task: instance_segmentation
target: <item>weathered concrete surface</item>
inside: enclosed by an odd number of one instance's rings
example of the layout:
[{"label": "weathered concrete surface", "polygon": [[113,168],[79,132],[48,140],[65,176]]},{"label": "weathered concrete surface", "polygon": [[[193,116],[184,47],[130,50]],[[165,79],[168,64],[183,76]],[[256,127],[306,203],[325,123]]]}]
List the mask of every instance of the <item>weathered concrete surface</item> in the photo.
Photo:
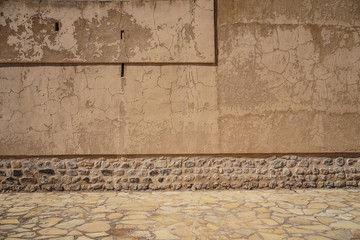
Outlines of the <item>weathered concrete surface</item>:
[{"label": "weathered concrete surface", "polygon": [[[94,1],[22,0],[15,0],[9,1],[1,0],[0,5],[1,12],[0,19],[0,62],[14,63],[23,62],[64,63],[74,62],[97,63],[135,62],[140,63],[148,62],[197,63],[215,63],[214,26],[214,0],[197,0],[153,1],[114,1],[98,2]],[[59,27],[57,32],[56,23]]]},{"label": "weathered concrete surface", "polygon": [[[181,65],[177,66],[126,66],[125,77],[121,78],[121,68],[116,66],[72,66],[0,67],[1,89],[0,154],[115,154],[236,153],[296,152],[360,152],[360,36],[360,2],[356,0],[342,1],[218,1],[218,66]],[[147,25],[149,20],[143,19]]]}]

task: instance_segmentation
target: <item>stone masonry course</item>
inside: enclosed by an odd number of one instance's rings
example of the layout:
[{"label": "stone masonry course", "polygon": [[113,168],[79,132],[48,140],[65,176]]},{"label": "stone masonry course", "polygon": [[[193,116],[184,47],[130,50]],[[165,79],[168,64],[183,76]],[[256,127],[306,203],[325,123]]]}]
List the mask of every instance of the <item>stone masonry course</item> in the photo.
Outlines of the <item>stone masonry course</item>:
[{"label": "stone masonry course", "polygon": [[262,157],[204,156],[171,156],[149,157],[89,158],[85,157],[69,158],[27,158],[19,159],[5,158],[0,160],[0,191],[4,192],[11,191],[77,191],[84,190],[89,191],[96,190],[131,191],[154,190],[208,190],[231,189],[263,189],[286,188],[294,189],[301,188],[332,188],[355,187],[360,186],[360,157],[315,157],[289,155],[285,156]]}]

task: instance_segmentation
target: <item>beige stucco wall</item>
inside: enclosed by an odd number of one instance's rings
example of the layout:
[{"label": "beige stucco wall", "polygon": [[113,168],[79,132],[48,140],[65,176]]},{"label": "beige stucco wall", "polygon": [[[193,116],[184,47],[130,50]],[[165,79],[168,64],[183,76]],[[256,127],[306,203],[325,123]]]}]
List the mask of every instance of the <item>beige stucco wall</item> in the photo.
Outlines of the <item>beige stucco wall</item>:
[{"label": "beige stucco wall", "polygon": [[0,54],[0,63],[122,63],[211,63],[215,63],[214,22],[214,0],[136,1],[100,1],[46,0],[13,0],[9,1],[1,0],[0,5],[1,14],[0,19],[0,46],[2,50]]},{"label": "beige stucco wall", "polygon": [[[356,0],[321,1],[317,0],[283,1],[218,0],[217,15],[218,64],[214,65],[199,64],[163,65],[125,65],[125,77],[121,77],[121,66],[96,65],[78,66],[71,65],[51,66],[30,66],[0,65],[0,155],[103,154],[176,154],[227,153],[344,152],[360,152],[360,2]],[[201,27],[210,30],[215,26],[211,25]],[[207,47],[209,53],[216,51]]]}]

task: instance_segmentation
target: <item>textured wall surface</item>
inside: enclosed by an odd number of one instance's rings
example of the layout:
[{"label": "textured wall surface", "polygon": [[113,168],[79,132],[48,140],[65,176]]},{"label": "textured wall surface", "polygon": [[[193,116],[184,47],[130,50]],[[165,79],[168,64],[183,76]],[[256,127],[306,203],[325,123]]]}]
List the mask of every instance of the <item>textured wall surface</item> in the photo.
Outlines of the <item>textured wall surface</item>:
[{"label": "textured wall surface", "polygon": [[[217,6],[217,29],[218,65],[125,65],[125,76],[121,78],[121,66],[90,65],[86,66],[20,66],[0,65],[0,155],[100,154],[164,154],[233,153],[346,152],[360,152],[360,2],[356,0],[324,0],[276,1],[219,0]],[[195,34],[188,46],[204,47],[204,40]],[[152,53],[150,57],[170,57],[160,50]],[[137,40],[132,41],[133,47],[145,45],[140,35]],[[152,45],[156,35],[152,30],[146,43]],[[213,23],[199,28],[213,31]],[[145,5],[133,2],[132,7],[140,9]],[[201,49],[208,49],[214,39],[209,37],[206,47]],[[100,34],[98,27],[85,31]],[[185,27],[182,37],[192,36]],[[204,2],[210,6],[213,1],[195,1],[195,5]],[[158,15],[157,21],[167,20],[166,16]],[[4,34],[11,34],[1,31],[1,41],[4,45]],[[151,16],[142,23],[149,24]],[[171,5],[177,1],[164,1]],[[148,29],[142,25],[140,29]],[[91,61],[93,55],[88,55]]]},{"label": "textured wall surface", "polygon": [[0,5],[0,46],[2,50],[0,54],[0,62],[14,63],[23,62],[61,63],[78,62],[94,63],[131,62],[169,62],[198,63],[215,63],[214,27],[214,0],[196,0],[154,1],[107,1],[101,2],[91,1],[47,0],[43,1],[33,0],[13,0],[9,1],[1,0]]},{"label": "textured wall surface", "polygon": [[219,1],[218,25],[219,45],[219,65],[217,73],[217,85],[220,114],[219,120],[220,138],[219,142],[221,151],[228,152],[269,152],[273,151],[284,152],[298,151],[303,152],[359,151],[360,143],[360,40],[359,36],[360,24],[360,1],[319,0],[315,1],[304,0],[300,1],[235,1]]},{"label": "textured wall surface", "polygon": [[151,157],[91,158],[73,158],[67,159],[51,158],[1,159],[0,164],[0,191],[6,191],[13,190],[18,191],[55,190],[59,191],[102,190],[174,190],[229,189],[276,188],[323,188],[358,187],[360,183],[360,158],[328,157],[290,156],[253,158],[247,157],[235,157],[231,156],[225,157],[202,156],[194,157],[181,156],[173,157],[169,156]]}]

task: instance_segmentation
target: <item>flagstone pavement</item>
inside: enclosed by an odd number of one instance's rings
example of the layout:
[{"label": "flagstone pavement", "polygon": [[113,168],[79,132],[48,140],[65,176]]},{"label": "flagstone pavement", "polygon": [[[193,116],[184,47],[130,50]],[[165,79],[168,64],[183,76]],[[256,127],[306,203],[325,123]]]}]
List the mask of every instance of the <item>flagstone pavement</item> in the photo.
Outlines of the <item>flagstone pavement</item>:
[{"label": "flagstone pavement", "polygon": [[212,239],[287,239],[291,240],[302,239],[315,240],[338,239],[360,239],[360,189],[330,189],[328,190],[273,190],[227,191],[172,192],[64,192],[4,193],[0,194],[0,239],[76,239],[80,240],[93,239]]}]

